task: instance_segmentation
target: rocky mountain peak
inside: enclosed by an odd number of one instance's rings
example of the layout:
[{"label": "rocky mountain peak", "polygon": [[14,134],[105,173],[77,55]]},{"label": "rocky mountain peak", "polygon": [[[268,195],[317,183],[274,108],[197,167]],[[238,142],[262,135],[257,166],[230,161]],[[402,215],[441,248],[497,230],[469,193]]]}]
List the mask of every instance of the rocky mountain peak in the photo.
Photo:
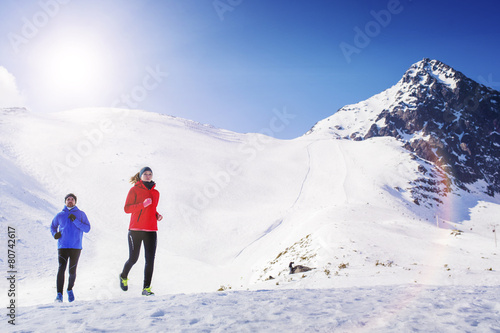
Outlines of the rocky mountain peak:
[{"label": "rocky mountain peak", "polygon": [[483,192],[493,195],[500,192],[500,92],[484,86],[468,78],[462,73],[439,61],[426,58],[412,65],[397,84],[383,92],[365,101],[339,109],[334,115],[316,124],[308,133],[320,133],[332,137],[354,140],[363,140],[378,136],[392,136],[403,142],[407,149],[419,157],[435,165],[447,175],[453,184],[465,190],[469,190],[468,185],[483,181]]},{"label": "rocky mountain peak", "polygon": [[449,66],[437,60],[432,60],[425,58],[422,60],[412,65],[403,76],[401,81],[404,83],[411,83],[412,85],[416,85],[420,84],[429,86],[436,82],[442,83],[449,86],[451,89],[455,89],[457,81],[464,79],[466,77],[461,73],[456,71]]}]

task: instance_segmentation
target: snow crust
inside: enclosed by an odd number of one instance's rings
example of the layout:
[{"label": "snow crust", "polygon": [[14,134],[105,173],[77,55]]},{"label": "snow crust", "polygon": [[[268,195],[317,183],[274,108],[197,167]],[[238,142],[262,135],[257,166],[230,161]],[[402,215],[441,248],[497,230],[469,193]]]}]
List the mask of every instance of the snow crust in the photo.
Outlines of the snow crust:
[{"label": "snow crust", "polygon": [[[16,230],[16,264],[18,269],[16,291],[17,316],[15,326],[9,325],[5,316],[0,329],[21,332],[110,332],[142,330],[153,331],[368,331],[373,332],[430,331],[500,331],[500,262],[493,232],[500,212],[500,200],[475,193],[450,193],[441,206],[432,209],[412,203],[409,183],[418,177],[419,162],[412,159],[397,140],[387,137],[359,141],[337,140],[323,136],[305,136],[285,142],[259,134],[239,134],[186,120],[137,110],[105,109],[81,109],[46,115],[0,110],[0,222]],[[159,227],[155,270],[152,287],[156,297],[140,297],[144,263],[142,257],[131,272],[129,292],[120,291],[117,277],[129,253],[126,239],[129,216],[122,209],[130,185],[127,179],[145,165],[151,166],[160,196],[159,212],[165,216]],[[48,229],[53,216],[64,207],[64,195],[72,191],[78,196],[78,207],[87,213],[93,229],[84,238],[73,303],[54,304],[57,246]],[[313,268],[310,272],[290,275],[287,267],[290,261]],[[367,102],[383,106],[390,90]],[[6,254],[7,231],[1,232],[1,244]],[[8,304],[7,292],[1,292],[1,304]],[[6,273],[6,255],[1,254],[2,269]],[[8,290],[7,279],[2,279],[1,290]]]}]

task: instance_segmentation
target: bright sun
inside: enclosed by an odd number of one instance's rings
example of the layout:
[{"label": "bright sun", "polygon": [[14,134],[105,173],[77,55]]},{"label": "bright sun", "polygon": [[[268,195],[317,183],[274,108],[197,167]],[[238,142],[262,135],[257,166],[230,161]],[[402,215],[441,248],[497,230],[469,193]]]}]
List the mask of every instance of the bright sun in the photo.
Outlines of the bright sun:
[{"label": "bright sun", "polygon": [[90,85],[96,80],[101,69],[101,64],[102,60],[98,54],[99,50],[95,49],[92,45],[84,44],[80,42],[66,42],[56,46],[48,57],[46,65],[51,74],[50,81],[60,86],[70,86],[79,89],[84,89]]},{"label": "bright sun", "polygon": [[110,70],[113,66],[110,53],[101,41],[98,35],[73,31],[58,34],[49,39],[46,39],[37,52],[36,75],[40,90],[39,93],[54,103],[64,104],[70,106],[76,102],[90,106],[99,102],[99,98],[111,83]]}]

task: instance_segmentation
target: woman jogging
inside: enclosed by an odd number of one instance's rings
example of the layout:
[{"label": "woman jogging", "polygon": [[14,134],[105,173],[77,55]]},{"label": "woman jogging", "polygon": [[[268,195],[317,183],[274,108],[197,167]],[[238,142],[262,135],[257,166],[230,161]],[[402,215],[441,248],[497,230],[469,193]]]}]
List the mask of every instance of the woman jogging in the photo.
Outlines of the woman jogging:
[{"label": "woman jogging", "polygon": [[128,237],[129,251],[129,258],[125,264],[120,275],[120,286],[122,290],[128,291],[128,275],[133,265],[137,262],[140,253],[141,243],[144,243],[145,257],[145,262],[144,279],[142,295],[148,296],[154,294],[151,290],[151,283],[154,266],[157,238],[157,221],[161,221],[163,217],[156,210],[159,199],[159,193],[155,188],[155,182],[151,180],[153,176],[152,171],[149,167],[144,167],[135,175],[131,177],[130,182],[135,185],[129,191],[124,208],[125,212],[131,215]]}]

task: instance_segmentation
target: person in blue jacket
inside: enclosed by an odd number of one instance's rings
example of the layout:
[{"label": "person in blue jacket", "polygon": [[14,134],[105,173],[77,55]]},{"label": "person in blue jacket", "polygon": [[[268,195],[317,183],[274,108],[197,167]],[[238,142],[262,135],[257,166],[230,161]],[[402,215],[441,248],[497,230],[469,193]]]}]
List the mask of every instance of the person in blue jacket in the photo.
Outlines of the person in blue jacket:
[{"label": "person in blue jacket", "polygon": [[51,232],[54,238],[58,240],[58,260],[59,264],[57,276],[57,293],[56,302],[63,302],[63,291],[66,268],[69,260],[69,276],[67,292],[69,303],[75,300],[73,288],[76,278],[76,271],[78,262],[82,248],[82,244],[83,232],[88,233],[90,230],[90,224],[86,215],[83,211],[79,210],[76,204],[78,198],[72,193],[66,195],[65,200],[65,206],[62,211],[57,214],[52,221],[51,226]]}]

